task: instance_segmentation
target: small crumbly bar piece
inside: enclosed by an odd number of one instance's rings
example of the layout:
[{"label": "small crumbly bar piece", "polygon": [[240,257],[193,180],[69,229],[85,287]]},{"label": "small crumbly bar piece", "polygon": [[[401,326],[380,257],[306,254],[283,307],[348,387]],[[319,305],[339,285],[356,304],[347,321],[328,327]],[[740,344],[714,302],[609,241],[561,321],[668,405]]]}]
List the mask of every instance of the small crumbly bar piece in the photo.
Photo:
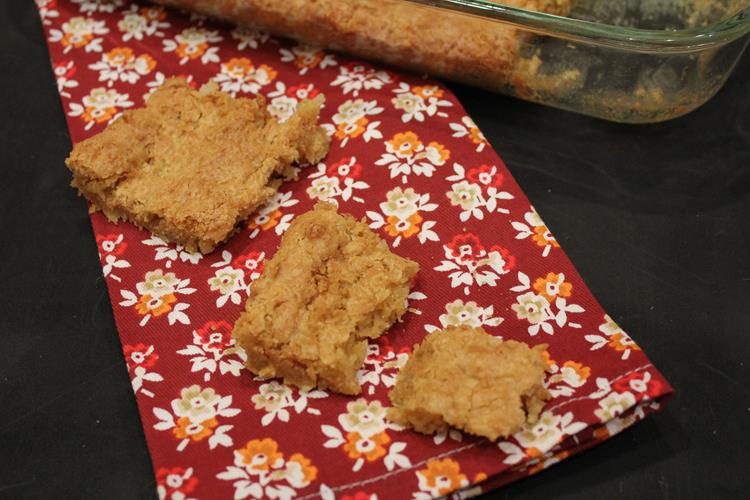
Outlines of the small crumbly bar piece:
[{"label": "small crumbly bar piece", "polygon": [[190,251],[210,252],[233,233],[237,226],[275,193],[282,182],[294,176],[293,164],[318,162],[328,152],[329,140],[323,128],[318,125],[318,114],[323,101],[321,97],[299,103],[295,114],[281,125],[267,111],[263,97],[234,99],[210,84],[194,91],[183,78],[168,79],[149,99],[145,107],[127,111],[104,131],[76,145],[66,162],[73,175],[73,185],[111,220],[125,219],[167,240],[184,245]]},{"label": "small crumbly bar piece", "polygon": [[313,210],[297,217],[284,235],[277,253],[266,265],[262,274],[253,284],[244,312],[235,324],[233,334],[238,343],[247,352],[247,366],[253,373],[264,378],[279,377],[287,383],[303,388],[317,387],[351,395],[358,394],[360,390],[356,375],[365,358],[368,338],[377,338],[406,312],[408,294],[418,269],[418,264],[391,252],[386,243],[361,222],[348,215],[339,215],[333,205],[319,202]]},{"label": "small crumbly bar piece", "polygon": [[398,376],[396,384],[389,394],[393,407],[389,409],[388,417],[395,422],[429,434],[452,426],[466,432],[493,440],[513,434],[525,423],[534,423],[549,395],[542,383],[546,364],[542,355],[547,345],[539,345],[532,348],[521,342],[501,340],[488,334],[481,328],[458,327],[433,332],[418,346]]}]

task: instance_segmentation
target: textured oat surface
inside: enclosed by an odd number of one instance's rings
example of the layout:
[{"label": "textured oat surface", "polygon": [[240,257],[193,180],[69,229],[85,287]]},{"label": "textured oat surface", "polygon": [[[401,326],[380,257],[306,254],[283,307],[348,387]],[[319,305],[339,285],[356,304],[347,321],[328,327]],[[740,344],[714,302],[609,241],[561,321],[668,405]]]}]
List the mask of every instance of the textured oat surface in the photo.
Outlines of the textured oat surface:
[{"label": "textured oat surface", "polygon": [[393,407],[389,411],[389,419],[424,433],[440,431],[452,426],[469,433],[493,440],[510,435],[519,430],[525,422],[534,422],[549,395],[542,385],[545,363],[542,354],[546,346],[541,345],[530,348],[524,343],[513,341],[503,341],[486,333],[480,328],[461,327],[432,332],[417,348],[398,376],[397,383],[389,394]]},{"label": "textured oat surface", "polygon": [[392,253],[386,244],[364,224],[347,215],[339,215],[333,205],[319,202],[313,210],[296,218],[283,237],[278,251],[266,265],[261,277],[254,282],[244,312],[236,323],[233,335],[248,355],[247,368],[261,377],[280,377],[287,383],[302,387],[316,386],[347,394],[356,394],[361,391],[355,375],[366,357],[367,338],[377,338],[406,312],[406,299],[418,268],[416,263]]},{"label": "textured oat surface", "polygon": [[[282,2],[275,0],[157,0],[161,3],[194,10],[241,24],[256,26],[310,43],[348,52],[448,78],[483,86],[498,87],[507,83],[519,58],[520,40],[528,34],[511,27],[468,16],[449,13],[443,10],[419,6],[403,0],[289,0]],[[498,4],[561,15],[565,15],[570,10],[570,0],[493,0]]]},{"label": "textured oat surface", "polygon": [[317,121],[322,98],[301,102],[294,116],[281,125],[267,113],[263,99],[233,98],[206,85],[200,91],[192,90],[184,79],[170,79],[150,97],[146,107],[129,111],[102,132],[76,145],[66,163],[73,173],[73,184],[112,220],[126,219],[168,240],[182,244],[190,250],[209,252],[231,235],[237,224],[249,216],[274,193],[283,180],[293,173],[292,164],[320,161],[327,153],[329,140]]}]

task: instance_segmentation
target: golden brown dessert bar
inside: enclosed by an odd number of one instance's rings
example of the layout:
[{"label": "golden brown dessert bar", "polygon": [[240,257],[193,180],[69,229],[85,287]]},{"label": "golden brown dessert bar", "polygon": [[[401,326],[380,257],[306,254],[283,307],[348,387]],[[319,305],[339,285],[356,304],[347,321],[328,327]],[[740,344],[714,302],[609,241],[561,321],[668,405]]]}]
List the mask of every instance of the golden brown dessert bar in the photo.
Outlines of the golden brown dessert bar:
[{"label": "golden brown dessert bar", "polygon": [[501,340],[488,334],[481,328],[460,327],[433,332],[418,346],[398,376],[396,384],[389,394],[393,406],[387,414],[391,420],[424,433],[443,431],[449,426],[492,440],[513,434],[525,424],[535,422],[549,394],[542,384],[546,365],[543,356],[546,345],[539,345],[532,348],[521,342]]},{"label": "golden brown dessert bar", "polygon": [[263,97],[233,99],[210,84],[197,91],[192,89],[184,79],[169,80],[149,98],[146,107],[127,111],[104,131],[76,145],[66,162],[73,174],[73,185],[111,220],[125,219],[167,240],[182,244],[190,251],[209,252],[231,235],[237,226],[274,194],[282,182],[294,174],[293,164],[318,162],[328,152],[329,140],[324,130],[317,124],[322,97],[300,103],[295,114],[281,125],[267,113]]},{"label": "golden brown dessert bar", "polygon": [[[290,0],[281,2],[277,0],[156,0],[161,3],[197,11],[242,25],[254,26],[311,43],[406,67],[411,69],[482,86],[496,88],[508,82],[519,58],[519,42],[523,34],[514,28],[464,15],[442,15],[433,8],[427,8],[402,0]],[[561,15],[565,15],[570,10],[570,0],[495,0],[498,4]]]},{"label": "golden brown dessert bar", "polygon": [[261,277],[254,282],[244,312],[235,324],[233,335],[247,354],[247,367],[254,373],[264,378],[279,377],[286,383],[305,388],[314,386],[352,395],[361,392],[356,373],[365,360],[368,338],[377,338],[406,312],[408,294],[419,265],[392,253],[386,243],[361,222],[348,215],[339,215],[332,204],[318,203],[313,210],[296,218],[283,237],[278,251],[266,265]]}]

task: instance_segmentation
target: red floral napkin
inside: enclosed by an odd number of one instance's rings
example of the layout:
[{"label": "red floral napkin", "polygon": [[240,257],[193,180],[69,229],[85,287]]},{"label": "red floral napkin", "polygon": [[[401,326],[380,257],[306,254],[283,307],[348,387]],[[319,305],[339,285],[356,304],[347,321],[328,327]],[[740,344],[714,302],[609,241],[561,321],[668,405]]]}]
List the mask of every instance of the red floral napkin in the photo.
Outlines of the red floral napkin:
[{"label": "red floral napkin", "polygon": [[[461,489],[464,497],[533,474],[624,429],[654,410],[672,389],[630,337],[603,311],[504,165],[450,91],[435,82],[270,37],[263,32],[216,23],[199,16],[121,0],[37,0],[72,138],[75,143],[104,129],[126,109],[141,105],[171,75],[184,75],[197,86],[211,80],[233,96],[266,95],[270,112],[280,120],[288,118],[300,100],[323,92],[327,102],[320,118],[334,139],[326,162],[300,170],[300,180],[288,184],[224,247],[206,257],[167,243],[126,223],[112,224],[97,212],[91,218],[127,365],[138,403],[161,498],[374,498],[430,498]],[[250,289],[293,218],[319,200],[328,200],[365,221],[400,254],[418,261],[422,267],[405,320],[371,346],[361,375],[362,395],[356,398],[290,388],[274,380],[256,380],[243,367],[244,353],[235,346],[230,332]],[[450,325],[480,326],[502,338],[549,344],[546,384],[553,395],[538,423],[497,444],[452,431],[426,437],[386,421],[387,392],[414,345],[429,331]]]}]

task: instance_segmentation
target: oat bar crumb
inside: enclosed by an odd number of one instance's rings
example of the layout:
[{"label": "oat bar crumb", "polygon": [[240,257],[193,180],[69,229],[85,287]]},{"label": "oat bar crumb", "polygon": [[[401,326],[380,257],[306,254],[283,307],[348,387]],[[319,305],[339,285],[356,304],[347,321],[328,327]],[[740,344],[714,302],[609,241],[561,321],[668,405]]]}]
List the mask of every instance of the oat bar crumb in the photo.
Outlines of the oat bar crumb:
[{"label": "oat bar crumb", "polygon": [[316,163],[328,152],[329,139],[317,120],[323,97],[300,102],[293,117],[281,125],[267,111],[263,97],[234,99],[209,84],[198,90],[193,90],[183,78],[169,79],[150,97],[145,107],[127,111],[102,132],[76,145],[66,162],[73,175],[73,185],[111,220],[124,219],[152,232],[161,238],[184,245],[190,251],[209,252],[233,234],[237,226],[275,193],[282,182],[294,174],[293,164]]},{"label": "oat bar crumb", "polygon": [[532,348],[521,342],[501,340],[488,334],[481,328],[460,327],[434,331],[418,346],[398,376],[396,384],[389,394],[393,406],[387,414],[391,420],[424,433],[443,431],[451,426],[472,434],[493,440],[513,434],[526,423],[534,423],[549,395],[542,384],[545,367],[543,355],[546,345],[538,345]]},{"label": "oat bar crumb", "polygon": [[235,324],[233,335],[247,354],[247,367],[255,374],[265,378],[280,377],[286,383],[305,388],[314,386],[352,395],[360,393],[357,375],[366,355],[367,339],[379,337],[406,312],[408,294],[419,264],[392,253],[386,243],[361,222],[348,215],[339,215],[332,204],[318,203],[313,210],[296,218],[287,230],[275,255],[266,265],[262,274],[253,284],[244,312]]}]

